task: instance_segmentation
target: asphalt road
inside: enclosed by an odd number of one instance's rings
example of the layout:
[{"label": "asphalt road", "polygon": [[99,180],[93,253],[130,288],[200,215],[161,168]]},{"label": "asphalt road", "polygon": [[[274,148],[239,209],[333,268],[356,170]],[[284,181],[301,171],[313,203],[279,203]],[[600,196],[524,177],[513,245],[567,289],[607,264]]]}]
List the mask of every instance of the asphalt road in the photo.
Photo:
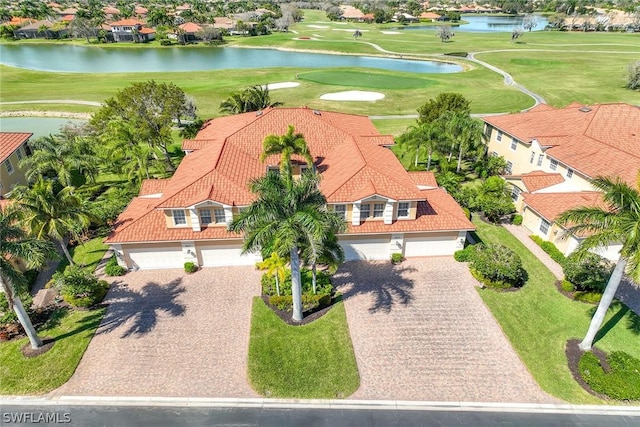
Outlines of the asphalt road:
[{"label": "asphalt road", "polygon": [[330,427],[353,426],[363,427],[458,426],[473,426],[482,427],[507,426],[511,427],[530,426],[631,427],[640,425],[640,417],[627,415],[600,415],[569,413],[544,413],[469,411],[360,409],[329,409],[255,408],[245,407],[225,408],[179,407],[89,406],[73,406],[61,405],[49,406],[14,405],[0,407],[0,426],[81,426],[85,427],[102,426],[155,426],[263,426]]}]

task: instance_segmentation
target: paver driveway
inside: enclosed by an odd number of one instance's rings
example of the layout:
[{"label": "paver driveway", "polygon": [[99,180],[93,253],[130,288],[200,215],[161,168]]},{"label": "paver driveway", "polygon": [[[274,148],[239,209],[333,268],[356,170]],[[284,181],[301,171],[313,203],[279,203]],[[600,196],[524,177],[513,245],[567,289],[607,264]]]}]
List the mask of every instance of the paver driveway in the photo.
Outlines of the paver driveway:
[{"label": "paver driveway", "polygon": [[518,402],[555,402],[552,398],[541,391],[513,349],[500,328],[474,288],[475,282],[464,263],[458,263],[448,256],[408,260],[395,267],[388,262],[350,262],[340,268],[335,279],[344,297],[348,321],[361,378],[361,386],[351,399],[381,399],[447,401]]},{"label": "paver driveway", "polygon": [[259,272],[251,267],[228,267],[202,270],[189,276],[181,270],[162,270],[131,272],[116,281],[107,298],[109,309],[70,382],[53,392],[58,395],[192,396],[197,397],[251,397],[256,396],[247,383],[246,369],[250,324],[251,297],[259,294]]}]

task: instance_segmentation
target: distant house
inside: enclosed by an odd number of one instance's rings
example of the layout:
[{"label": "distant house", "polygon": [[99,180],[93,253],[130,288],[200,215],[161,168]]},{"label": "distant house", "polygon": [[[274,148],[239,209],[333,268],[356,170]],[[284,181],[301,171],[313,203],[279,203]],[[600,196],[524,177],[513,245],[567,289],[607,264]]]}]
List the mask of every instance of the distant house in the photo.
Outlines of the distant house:
[{"label": "distant house", "polygon": [[[503,156],[507,161],[507,175],[503,178],[512,185],[512,198],[523,217],[523,225],[533,233],[555,244],[565,255],[571,253],[585,236],[564,236],[564,229],[554,221],[562,212],[580,206],[594,206],[602,203],[601,194],[591,186],[590,180],[599,176],[617,177],[635,187],[640,169],[640,107],[622,103],[603,104],[588,106],[575,103],[563,108],[558,109],[542,104],[527,112],[484,118],[489,154]],[[619,246],[613,245],[601,255],[613,260],[617,259]]]},{"label": "distant house", "polygon": [[399,13],[394,14],[392,21],[399,22],[399,21],[410,22],[419,22],[419,18],[416,17],[410,14],[402,12],[397,12]]},{"label": "distant house", "polygon": [[[119,264],[130,269],[182,268],[185,262],[192,262],[204,267],[239,265],[253,265],[262,258],[259,253],[242,254],[242,236],[228,231],[227,225],[238,212],[251,204],[255,197],[248,189],[248,181],[279,169],[280,155],[271,155],[263,163],[260,158],[265,136],[286,134],[289,124],[304,136],[314,160],[313,166],[322,176],[320,188],[327,198],[328,208],[343,217],[347,231],[337,237],[347,260],[390,259],[391,253],[401,253],[407,257],[450,255],[463,247],[467,231],[475,229],[460,207],[446,191],[438,187],[433,172],[407,172],[388,147],[394,143],[392,135],[381,135],[367,117],[303,108],[271,108],[261,111],[217,118],[206,123],[194,139],[183,141],[183,149],[187,153],[172,178],[144,180],[139,194],[120,216],[112,232],[106,240],[116,254]],[[292,157],[293,176],[298,178],[309,166],[297,156]]]},{"label": "distant house", "polygon": [[48,20],[41,20],[39,21],[33,22],[14,31],[14,35],[16,39],[54,38],[59,38],[64,36],[68,33],[66,29],[60,29],[60,26]]},{"label": "distant house", "polygon": [[142,21],[135,19],[125,19],[113,22],[110,25],[112,35],[115,42],[146,42],[155,39],[155,30],[145,27]]},{"label": "distant house", "polygon": [[[191,42],[195,41],[199,39],[197,33],[203,29],[200,25],[190,22],[179,25],[178,28],[183,32],[182,35],[184,38],[183,42]],[[176,38],[180,38],[180,35],[176,34]]]},{"label": "distant house", "polygon": [[228,32],[232,32],[236,27],[236,21],[230,18],[226,17],[215,17],[214,20],[214,27],[222,30],[226,30]]},{"label": "distant house", "polygon": [[361,22],[365,22],[365,14],[361,10],[356,8],[352,6],[344,5],[339,5],[342,12],[341,19],[350,21]]},{"label": "distant house", "polygon": [[440,14],[433,12],[424,12],[419,15],[419,19],[427,21],[433,21],[432,22],[441,20],[442,16]]},{"label": "distant house", "polygon": [[27,156],[31,155],[31,151],[27,144],[33,133],[0,132],[0,200],[17,185],[26,185],[27,181],[25,175],[25,170],[20,167],[20,161]]}]

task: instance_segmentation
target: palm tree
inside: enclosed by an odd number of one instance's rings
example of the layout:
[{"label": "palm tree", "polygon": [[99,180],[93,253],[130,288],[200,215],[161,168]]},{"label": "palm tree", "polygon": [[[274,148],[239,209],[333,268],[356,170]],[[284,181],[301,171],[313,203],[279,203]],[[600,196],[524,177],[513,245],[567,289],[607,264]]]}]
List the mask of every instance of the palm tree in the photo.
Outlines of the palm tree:
[{"label": "palm tree", "polygon": [[483,134],[482,130],[482,126],[479,121],[473,119],[469,116],[459,121],[459,132],[457,136],[459,152],[456,170],[456,174],[460,172],[463,156],[467,154],[470,151],[476,151],[481,144]]},{"label": "palm tree", "polygon": [[262,110],[271,107],[276,107],[283,104],[280,102],[272,102],[270,96],[269,90],[267,86],[256,85],[256,86],[247,87],[240,92],[235,92],[231,94],[229,98],[222,102],[220,106],[220,111],[229,114],[236,114]]},{"label": "palm tree", "polygon": [[14,310],[29,339],[32,348],[36,349],[42,346],[42,341],[38,336],[30,320],[18,295],[20,288],[24,286],[26,281],[24,277],[9,261],[12,257],[24,260],[29,268],[37,268],[43,265],[47,259],[55,254],[51,241],[46,241],[27,236],[24,230],[17,226],[18,222],[18,211],[11,206],[4,209],[0,208],[0,288],[4,293],[10,308]]},{"label": "palm tree", "polygon": [[414,167],[417,167],[420,153],[422,149],[426,149],[428,156],[426,170],[429,171],[430,169],[433,153],[441,136],[441,132],[436,124],[432,123],[422,123],[411,126],[408,133],[410,147],[416,150],[414,163]]},{"label": "palm tree", "polygon": [[320,242],[311,242],[311,244],[304,242],[300,244],[303,249],[302,256],[306,264],[311,265],[312,277],[312,285],[313,293],[316,294],[317,282],[317,266],[318,264],[327,266],[331,268],[337,268],[344,260],[344,251],[338,242],[336,234],[344,232],[346,228],[346,224],[343,219],[329,212],[326,216],[330,222],[329,226],[334,232],[324,236]]},{"label": "palm tree", "polygon": [[292,155],[301,155],[305,160],[309,168],[313,167],[313,158],[310,153],[304,137],[301,133],[295,133],[295,127],[289,124],[287,133],[281,136],[275,135],[268,135],[263,142],[263,152],[260,159],[263,163],[269,155],[277,154],[281,154],[280,169],[281,174],[285,179],[292,180],[291,158]]},{"label": "palm tree", "polygon": [[584,351],[590,350],[596,335],[604,319],[606,313],[615,295],[624,273],[628,274],[635,283],[640,283],[640,192],[618,178],[597,177],[590,182],[594,187],[602,192],[606,207],[581,207],[569,210],[560,215],[558,222],[566,226],[567,234],[589,235],[581,243],[578,249],[578,253],[585,253],[591,249],[603,248],[613,243],[621,243],[620,257],[605,289],[598,307],[591,321],[587,334],[579,346]]},{"label": "palm tree", "polygon": [[77,238],[81,232],[85,230],[94,218],[87,207],[74,193],[74,187],[65,187],[59,190],[55,188],[53,182],[40,179],[30,188],[26,186],[18,186],[10,192],[10,198],[14,200],[17,208],[21,209],[21,223],[29,234],[37,239],[50,238],[59,244],[70,264],[75,265],[64,241],[66,237],[70,235]]},{"label": "palm tree", "polygon": [[244,233],[243,252],[249,252],[271,247],[280,257],[289,257],[292,279],[293,321],[302,321],[302,293],[300,269],[300,242],[321,242],[324,237],[334,231],[327,227],[332,223],[325,218],[329,213],[326,208],[326,199],[318,189],[319,177],[316,173],[304,173],[299,180],[290,180],[278,174],[270,173],[263,177],[252,180],[249,187],[257,198],[248,208],[240,212],[228,227],[231,232]]},{"label": "palm tree", "polygon": [[73,135],[69,132],[64,131],[60,134],[42,137],[31,141],[29,145],[33,152],[31,156],[24,158],[21,163],[21,167],[27,170],[26,176],[29,181],[34,181],[39,178],[53,173],[63,186],[73,185],[74,172],[79,172],[87,175],[89,179],[93,179],[97,171],[94,151],[90,144],[84,138]]},{"label": "palm tree", "polygon": [[258,268],[267,270],[267,274],[275,276],[276,292],[279,297],[280,295],[280,288],[279,284],[282,280],[283,283],[285,279],[285,268],[287,264],[287,258],[279,256],[276,252],[272,252],[271,256],[257,264]]}]

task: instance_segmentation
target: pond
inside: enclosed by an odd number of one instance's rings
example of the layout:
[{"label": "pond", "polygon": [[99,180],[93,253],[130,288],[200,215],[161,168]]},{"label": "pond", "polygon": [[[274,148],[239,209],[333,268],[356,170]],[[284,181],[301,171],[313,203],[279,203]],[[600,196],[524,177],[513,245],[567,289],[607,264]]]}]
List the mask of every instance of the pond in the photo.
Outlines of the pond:
[{"label": "pond", "polygon": [[456,64],[442,62],[395,59],[376,57],[295,52],[270,49],[238,48],[200,48],[186,47],[164,48],[109,48],[43,44],[16,44],[0,46],[0,63],[15,67],[42,71],[84,73],[160,72],[197,71],[224,69],[239,69],[289,67],[312,68],[341,67],[364,67],[415,73],[455,73],[463,71],[462,67]]},{"label": "pond", "polygon": [[25,117],[0,117],[0,131],[5,132],[26,132],[34,134],[32,138],[35,138],[52,134],[57,134],[62,126],[69,123],[77,125],[85,123],[85,121],[76,119],[57,118]]},{"label": "pond", "polygon": [[[475,16],[463,15],[462,19],[468,22],[468,24],[458,25],[450,25],[454,31],[465,32],[512,32],[514,28],[522,28],[523,16]],[[395,29],[407,31],[434,30],[438,28],[438,25],[422,25],[418,24],[399,27]],[[548,24],[547,18],[542,16],[536,15],[539,24],[531,31],[538,31],[543,30]]]}]

